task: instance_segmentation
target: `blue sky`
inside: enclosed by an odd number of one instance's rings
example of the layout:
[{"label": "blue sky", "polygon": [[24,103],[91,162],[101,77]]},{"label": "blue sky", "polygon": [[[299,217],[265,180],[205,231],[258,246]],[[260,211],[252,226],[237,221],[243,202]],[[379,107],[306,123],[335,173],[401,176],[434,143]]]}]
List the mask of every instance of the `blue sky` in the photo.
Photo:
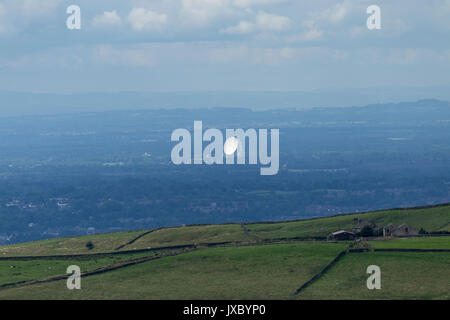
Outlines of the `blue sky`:
[{"label": "blue sky", "polygon": [[[148,1],[24,0],[0,0],[0,90],[64,93],[94,91],[174,91],[251,90],[304,91],[330,88],[450,86],[450,0],[398,0],[394,1],[376,0],[307,1],[291,0],[154,0]],[[382,30],[367,30],[366,25],[366,8],[373,3],[381,7]],[[73,4],[81,6],[82,30],[67,30],[66,25],[66,8]]]}]

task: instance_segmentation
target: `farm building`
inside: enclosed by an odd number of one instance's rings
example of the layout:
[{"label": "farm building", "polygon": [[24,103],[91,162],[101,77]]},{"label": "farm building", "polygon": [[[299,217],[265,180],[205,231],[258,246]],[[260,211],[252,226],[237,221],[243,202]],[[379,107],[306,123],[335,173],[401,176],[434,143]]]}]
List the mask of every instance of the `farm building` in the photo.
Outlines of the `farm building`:
[{"label": "farm building", "polygon": [[329,236],[329,238],[333,240],[351,240],[355,239],[355,233],[343,230],[342,230],[331,233]]},{"label": "farm building", "polygon": [[390,236],[392,232],[396,227],[391,223],[387,225],[388,226],[383,227],[383,235],[384,237],[389,236]]},{"label": "farm building", "polygon": [[361,231],[364,227],[368,226],[375,230],[377,228],[376,224],[372,221],[368,222],[362,220],[358,218],[359,219],[355,219],[356,223],[354,227],[352,228],[352,232],[356,234],[357,233],[361,232]]},{"label": "farm building", "polygon": [[395,227],[391,224],[383,228],[383,236],[401,237],[404,236],[415,236],[419,234],[417,230],[411,227],[405,223],[404,223],[400,225],[396,227]]}]

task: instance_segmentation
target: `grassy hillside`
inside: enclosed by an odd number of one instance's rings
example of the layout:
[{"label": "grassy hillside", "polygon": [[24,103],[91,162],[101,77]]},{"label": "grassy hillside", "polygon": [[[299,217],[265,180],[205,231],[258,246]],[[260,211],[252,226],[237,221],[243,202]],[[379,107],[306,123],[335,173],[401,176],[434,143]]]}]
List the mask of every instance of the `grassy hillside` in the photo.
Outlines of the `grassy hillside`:
[{"label": "grassy hillside", "polygon": [[240,224],[224,224],[220,225],[213,225],[191,226],[172,228],[163,228],[150,233],[140,238],[130,245],[123,248],[127,250],[138,249],[172,246],[188,244],[216,243],[219,242],[248,242],[254,240],[250,236],[246,235]]},{"label": "grassy hillside", "polygon": [[[69,238],[65,238],[49,239],[40,241],[17,244],[0,247],[0,257],[11,256],[27,256],[31,255],[35,256],[46,255],[82,254],[89,254],[101,252],[107,252],[114,251],[118,246],[131,240],[144,232],[142,231],[133,231],[131,232],[125,232],[109,233],[92,235]],[[89,250],[86,246],[87,242],[92,242],[95,246]]]},{"label": "grassy hillside", "polygon": [[[312,238],[325,238],[331,232],[341,229],[352,229],[357,219],[373,221],[378,225],[407,223],[418,229],[423,228],[429,231],[448,230],[450,219],[450,205],[429,208],[417,208],[405,210],[390,210],[288,222],[187,226],[128,232],[123,232],[46,240],[0,247],[0,299],[205,299],[427,299],[450,299],[450,252],[381,252],[351,253],[346,255],[297,296],[293,295],[296,290],[322,270],[341,252],[356,244],[351,242],[305,241]],[[378,239],[357,243],[368,245],[370,249],[450,249],[450,236],[412,238]],[[68,291],[65,280],[6,287],[2,285],[65,275],[66,267],[73,264],[80,266],[83,273],[106,267],[106,273],[91,275],[82,278],[82,290]],[[365,286],[367,275],[364,268],[372,264],[378,264],[382,270],[382,290],[370,291]],[[156,253],[162,258],[128,265],[139,258],[153,258]],[[157,249],[190,244],[189,248]],[[123,264],[127,264],[119,270],[110,267]],[[91,250],[86,246],[88,242],[94,244]]]},{"label": "grassy hillside", "polygon": [[442,231],[450,231],[450,205],[429,208],[400,210],[389,210],[347,215],[341,215],[316,219],[304,220],[289,222],[253,224],[248,224],[249,234],[265,239],[281,237],[306,237],[324,237],[334,231],[342,229],[350,230],[356,223],[355,219],[360,219],[364,221],[372,221],[379,226],[383,226],[392,223],[395,225],[406,223],[418,230],[423,227],[427,232]]},{"label": "grassy hillside", "polygon": [[[244,226],[239,224],[228,224],[189,226],[169,228],[164,228],[148,233],[148,230],[102,234],[68,238],[46,240],[0,247],[0,256],[48,255],[69,254],[87,254],[99,252],[110,252],[123,245],[122,250],[144,249],[178,245],[224,242],[256,242],[260,240],[266,240],[284,238],[326,238],[329,233],[342,229],[350,230],[355,224],[358,218],[364,221],[373,221],[380,226],[392,223],[396,225],[406,223],[417,229],[423,228],[428,231],[450,231],[450,204],[436,207],[417,209],[395,210],[389,210],[365,213],[344,215],[288,222],[266,223],[251,223]],[[85,246],[89,240],[94,244],[94,248],[90,250]],[[130,245],[124,245],[143,234],[145,234]]]}]

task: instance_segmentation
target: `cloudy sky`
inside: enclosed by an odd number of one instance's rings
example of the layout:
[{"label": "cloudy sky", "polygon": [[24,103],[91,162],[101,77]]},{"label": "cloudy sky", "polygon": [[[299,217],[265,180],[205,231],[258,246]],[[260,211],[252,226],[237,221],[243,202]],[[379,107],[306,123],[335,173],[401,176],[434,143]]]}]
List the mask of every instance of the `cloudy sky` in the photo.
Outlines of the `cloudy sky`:
[{"label": "cloudy sky", "polygon": [[[0,90],[43,92],[130,91],[273,90],[295,90],[304,91],[328,88],[339,88],[417,86],[450,86],[450,0],[369,0],[317,0],[313,1],[285,0],[74,0],[0,0]],[[367,7],[373,4],[380,6],[382,30],[368,30],[366,26]],[[67,7],[74,4],[81,8],[81,30],[67,30]]]}]

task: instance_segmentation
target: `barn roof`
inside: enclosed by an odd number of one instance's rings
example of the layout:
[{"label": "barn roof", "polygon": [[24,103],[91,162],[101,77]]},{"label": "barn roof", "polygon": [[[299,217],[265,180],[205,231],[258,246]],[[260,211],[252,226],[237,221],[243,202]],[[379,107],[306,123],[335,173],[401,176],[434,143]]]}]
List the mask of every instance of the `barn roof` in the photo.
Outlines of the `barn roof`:
[{"label": "barn roof", "polygon": [[338,230],[340,231],[333,232],[332,235],[346,234],[350,234],[354,235],[354,233],[344,230]]}]

